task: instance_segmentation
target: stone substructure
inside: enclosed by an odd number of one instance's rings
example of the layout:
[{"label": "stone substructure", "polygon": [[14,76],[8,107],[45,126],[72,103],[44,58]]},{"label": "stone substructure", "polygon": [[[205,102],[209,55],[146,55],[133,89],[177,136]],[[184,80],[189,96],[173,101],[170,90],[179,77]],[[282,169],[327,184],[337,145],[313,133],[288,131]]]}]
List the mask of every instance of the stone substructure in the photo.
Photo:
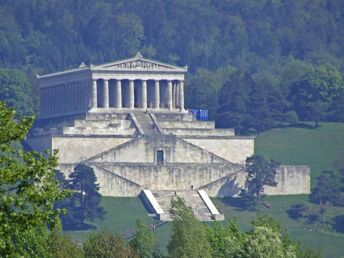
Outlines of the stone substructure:
[{"label": "stone substructure", "polygon": [[[254,154],[254,137],[236,136],[233,129],[215,129],[214,121],[197,121],[191,113],[184,109],[184,77],[186,69],[146,59],[138,53],[134,58],[97,66],[81,66],[75,69],[53,74],[38,76],[41,92],[41,111],[40,116],[26,141],[31,148],[39,151],[59,149],[59,167],[67,176],[78,163],[84,163],[92,167],[96,174],[101,193],[106,196],[137,196],[141,194],[150,207],[160,202],[153,210],[160,219],[169,220],[168,209],[169,200],[176,195],[182,196],[194,210],[196,215],[202,220],[223,219],[207,195],[214,197],[236,196],[245,185],[245,176],[244,165],[246,158]],[[310,169],[304,166],[280,166],[277,176],[278,186],[264,189],[267,194],[301,194],[310,192]]]}]

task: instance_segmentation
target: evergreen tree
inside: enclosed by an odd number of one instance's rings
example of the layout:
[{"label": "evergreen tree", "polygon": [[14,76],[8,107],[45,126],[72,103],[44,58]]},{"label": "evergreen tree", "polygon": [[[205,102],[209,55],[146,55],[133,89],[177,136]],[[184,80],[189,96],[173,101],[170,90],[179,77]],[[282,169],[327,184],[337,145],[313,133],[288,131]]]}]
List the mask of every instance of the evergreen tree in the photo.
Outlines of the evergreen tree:
[{"label": "evergreen tree", "polygon": [[233,74],[230,80],[225,83],[221,89],[219,93],[219,105],[217,118],[216,125],[222,128],[234,128],[236,132],[240,134],[247,132],[247,124],[249,117],[247,113],[248,111],[248,105],[250,86],[251,80],[239,72]]},{"label": "evergreen tree", "polygon": [[67,181],[68,185],[67,188],[73,191],[72,196],[67,200],[60,203],[61,206],[67,208],[67,214],[62,217],[65,226],[70,227],[85,227],[85,219],[93,220],[97,218],[103,219],[105,213],[104,209],[100,205],[101,200],[101,196],[99,192],[99,186],[96,182],[96,177],[93,168],[83,164],[79,164],[74,168],[74,172],[71,173]]}]

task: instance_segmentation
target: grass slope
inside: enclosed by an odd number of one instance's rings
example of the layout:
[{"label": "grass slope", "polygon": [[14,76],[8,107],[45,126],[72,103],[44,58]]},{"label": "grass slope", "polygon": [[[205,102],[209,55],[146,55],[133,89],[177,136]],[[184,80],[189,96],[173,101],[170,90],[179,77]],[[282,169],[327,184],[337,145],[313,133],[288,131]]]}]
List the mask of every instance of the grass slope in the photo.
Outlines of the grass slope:
[{"label": "grass slope", "polygon": [[[344,156],[344,124],[340,123],[322,123],[318,129],[294,128],[275,129],[258,136],[256,140],[255,152],[269,158],[277,160],[284,164],[299,164],[311,166],[312,171],[312,178],[320,174],[322,170],[336,169],[339,159]],[[299,195],[297,196],[283,196],[269,197],[268,202],[272,204],[271,209],[261,208],[259,212],[268,214],[280,221],[285,226],[292,237],[300,241],[305,245],[315,248],[321,249],[324,257],[344,257],[344,234],[336,233],[327,229],[320,223],[309,224],[304,220],[300,220],[296,221],[289,218],[286,211],[292,204],[303,202],[307,204],[310,208],[312,213],[317,214],[318,207],[309,203],[306,195]],[[154,220],[148,216],[140,200],[136,198],[120,198],[104,197],[101,205],[107,210],[106,220],[102,221],[97,220],[94,224],[98,227],[98,230],[106,228],[113,231],[122,233],[133,229],[136,218],[142,218],[148,223],[152,223]],[[257,217],[257,212],[244,211],[228,205],[222,200],[215,199],[214,201],[217,207],[225,214],[227,218],[235,218],[240,227],[244,230],[250,229],[250,221]],[[161,249],[165,249],[167,243],[169,238],[170,228],[170,223],[157,229],[155,232],[159,241]],[[89,232],[68,232],[76,239],[83,240]],[[344,214],[344,210],[331,207],[329,213],[329,218],[340,214]]]},{"label": "grass slope", "polygon": [[311,167],[312,174],[312,179],[319,175],[323,170],[336,169],[340,160],[344,160],[344,123],[321,123],[319,128],[314,129],[300,128],[293,128],[275,129],[264,133],[257,137],[255,144],[255,153],[260,154],[268,158],[274,159],[286,165],[307,165]]}]

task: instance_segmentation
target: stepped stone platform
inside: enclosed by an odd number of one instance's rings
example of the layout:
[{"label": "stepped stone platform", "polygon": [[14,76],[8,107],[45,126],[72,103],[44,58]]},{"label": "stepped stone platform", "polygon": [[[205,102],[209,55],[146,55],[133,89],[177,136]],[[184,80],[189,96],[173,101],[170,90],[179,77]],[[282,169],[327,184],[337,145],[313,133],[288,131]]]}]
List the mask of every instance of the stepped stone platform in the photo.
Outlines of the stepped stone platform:
[{"label": "stepped stone platform", "polygon": [[171,191],[162,190],[164,191],[157,191],[143,190],[140,196],[143,201],[150,212],[154,213],[159,220],[164,221],[170,221],[172,220],[170,212],[171,204],[171,200],[178,197],[182,198],[185,202],[186,205],[192,209],[196,218],[201,221],[220,221],[224,220],[224,215],[219,213],[211,200],[208,196],[205,191],[201,190]]},{"label": "stepped stone platform", "polygon": [[[244,167],[246,158],[254,155],[254,136],[236,136],[234,129],[217,129],[213,121],[199,121],[184,105],[184,92],[186,67],[180,67],[144,58],[139,52],[135,57],[104,64],[87,66],[83,62],[79,67],[37,77],[40,88],[40,114],[26,140],[27,147],[41,152],[58,150],[58,168],[67,176],[72,172],[77,164],[83,163],[93,168],[103,196],[137,196],[142,192],[148,199],[147,203],[154,208],[154,212],[160,220],[170,220],[169,205],[172,198],[180,195],[192,209],[199,220],[219,220],[223,218],[207,195],[214,197],[236,196],[245,185],[246,174]],[[277,176],[278,185],[264,193],[283,194],[310,193],[310,172],[308,167],[282,166]]]}]

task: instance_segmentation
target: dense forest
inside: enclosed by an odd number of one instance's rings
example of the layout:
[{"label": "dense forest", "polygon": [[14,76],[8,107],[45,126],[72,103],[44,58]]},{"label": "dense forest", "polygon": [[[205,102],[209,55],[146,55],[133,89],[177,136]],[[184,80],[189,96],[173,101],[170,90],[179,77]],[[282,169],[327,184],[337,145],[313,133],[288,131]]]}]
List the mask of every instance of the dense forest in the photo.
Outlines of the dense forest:
[{"label": "dense forest", "polygon": [[37,86],[35,74],[42,74],[77,66],[82,62],[96,64],[131,57],[139,50],[146,57],[190,67],[186,85],[186,103],[189,108],[209,109],[211,118],[221,127],[235,127],[239,133],[257,133],[273,127],[285,126],[303,120],[314,121],[316,126],[319,121],[344,121],[344,92],[343,70],[344,64],[344,2],[339,0],[160,0],[116,0],[0,0],[0,100],[5,100],[11,105],[17,107],[19,115],[36,113],[38,109]]}]

